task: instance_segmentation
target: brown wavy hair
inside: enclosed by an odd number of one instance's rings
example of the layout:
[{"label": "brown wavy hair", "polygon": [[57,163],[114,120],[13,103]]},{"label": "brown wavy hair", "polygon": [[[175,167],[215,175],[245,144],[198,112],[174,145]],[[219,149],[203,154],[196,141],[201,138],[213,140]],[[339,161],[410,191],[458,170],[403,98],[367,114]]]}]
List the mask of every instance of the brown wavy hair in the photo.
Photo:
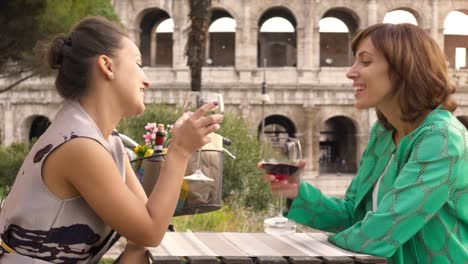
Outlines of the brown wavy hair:
[{"label": "brown wavy hair", "polygon": [[[389,65],[389,75],[393,86],[394,92],[397,95],[402,113],[401,121],[410,122],[414,121],[420,117],[428,110],[432,110],[440,105],[449,111],[453,112],[457,106],[451,95],[456,91],[455,85],[450,79],[444,54],[435,41],[431,38],[429,34],[419,27],[411,24],[393,24],[382,23],[373,25],[358,33],[352,41],[352,50],[354,55],[363,40],[369,37],[376,49],[383,54]],[[386,129],[392,129],[392,126],[379,110],[376,109],[378,119]]]}]

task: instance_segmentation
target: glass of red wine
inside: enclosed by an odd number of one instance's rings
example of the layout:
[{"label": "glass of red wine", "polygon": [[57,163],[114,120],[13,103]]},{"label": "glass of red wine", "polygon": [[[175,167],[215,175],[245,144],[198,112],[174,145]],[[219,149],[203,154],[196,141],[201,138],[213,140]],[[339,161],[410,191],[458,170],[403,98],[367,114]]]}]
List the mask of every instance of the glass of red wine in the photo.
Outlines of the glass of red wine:
[{"label": "glass of red wine", "polygon": [[[273,175],[277,181],[285,180],[296,173],[298,169],[298,161],[302,159],[302,155],[300,143],[298,139],[285,136],[271,136],[265,135],[262,140],[261,162],[262,166],[266,173]],[[293,221],[289,220],[282,215],[283,207],[282,203],[283,201],[282,193],[280,191],[279,196],[279,213],[277,216],[270,218],[264,220],[264,224],[265,232],[268,233],[278,235],[289,234],[294,233],[296,229],[296,225]]]}]

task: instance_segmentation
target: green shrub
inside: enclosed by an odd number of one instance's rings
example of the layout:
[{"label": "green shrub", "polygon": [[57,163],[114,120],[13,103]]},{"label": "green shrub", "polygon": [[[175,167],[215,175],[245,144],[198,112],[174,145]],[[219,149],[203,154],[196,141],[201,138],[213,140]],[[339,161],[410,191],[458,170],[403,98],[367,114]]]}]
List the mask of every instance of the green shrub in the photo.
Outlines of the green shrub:
[{"label": "green shrub", "polygon": [[265,211],[255,211],[245,208],[237,207],[236,204],[232,205],[224,204],[222,208],[219,210],[207,213],[174,217],[171,222],[175,227],[177,231],[182,232],[188,231],[199,232],[263,232],[263,221],[269,214]]},{"label": "green shrub", "polygon": [[167,124],[172,124],[176,121],[178,117],[182,115],[182,111],[168,105],[162,105],[150,104],[152,105],[147,105],[144,114],[136,117],[132,117],[122,120],[119,124],[117,128],[118,131],[130,137],[142,145],[145,142],[142,136],[145,132],[144,126],[149,122],[154,123],[163,124],[167,127]]},{"label": "green shrub", "polygon": [[11,186],[24,160],[30,149],[31,145],[30,143],[14,143],[6,147],[0,145],[0,185],[2,189],[6,186]]},{"label": "green shrub", "polygon": [[257,164],[260,160],[260,144],[257,138],[249,132],[248,124],[240,117],[232,113],[226,113],[221,128],[218,133],[232,140],[232,145],[226,148],[236,156],[236,159],[234,160],[225,155],[224,163],[223,182],[223,200],[230,199],[239,201],[244,207],[252,207],[253,209],[260,210],[266,209],[271,203],[273,199],[267,184],[262,178],[262,172],[257,168]]}]

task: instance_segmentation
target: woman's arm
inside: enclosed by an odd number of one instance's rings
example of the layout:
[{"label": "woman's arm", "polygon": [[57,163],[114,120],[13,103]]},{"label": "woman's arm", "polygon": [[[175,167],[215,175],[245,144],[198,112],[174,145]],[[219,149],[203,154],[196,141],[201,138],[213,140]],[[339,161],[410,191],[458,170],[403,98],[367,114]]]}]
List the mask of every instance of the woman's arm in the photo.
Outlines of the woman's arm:
[{"label": "woman's arm", "polygon": [[194,150],[209,142],[208,134],[217,130],[222,119],[220,115],[204,116],[214,105],[207,104],[191,115],[185,115],[177,121],[173,129],[173,139],[158,181],[146,204],[139,190],[135,191],[135,187],[129,188],[122,179],[110,154],[96,141],[86,138],[75,138],[65,143],[50,154],[47,160],[47,169],[43,173],[52,174],[64,178],[80,193],[101,219],[123,236],[141,246],[157,246],[162,239],[175,209],[179,194],[181,185],[189,157]]},{"label": "woman's arm", "polygon": [[362,221],[358,222],[349,228],[331,237],[330,240],[339,246],[352,251],[386,257],[390,257],[407,241],[423,228],[441,209],[449,200],[456,187],[457,176],[466,174],[467,167],[464,159],[466,155],[466,145],[458,134],[447,135],[447,129],[441,129],[431,128],[419,138],[408,159],[401,169],[395,181],[388,192],[384,194],[375,212],[368,212]]}]

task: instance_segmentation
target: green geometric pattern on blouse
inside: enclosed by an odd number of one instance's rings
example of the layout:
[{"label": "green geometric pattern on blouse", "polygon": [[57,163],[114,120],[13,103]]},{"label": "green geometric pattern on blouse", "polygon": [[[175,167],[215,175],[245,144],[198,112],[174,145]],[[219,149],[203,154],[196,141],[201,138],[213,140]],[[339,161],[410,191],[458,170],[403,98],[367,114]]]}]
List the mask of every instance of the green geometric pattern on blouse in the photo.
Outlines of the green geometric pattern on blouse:
[{"label": "green geometric pattern on blouse", "polygon": [[[431,113],[417,129],[402,139],[397,150],[392,140],[392,132],[384,129],[379,123],[373,126],[368,144],[362,157],[358,175],[354,178],[343,199],[328,197],[312,186],[305,183],[301,183],[298,197],[292,202],[288,217],[302,224],[326,231],[338,233],[329,237],[330,241],[348,250],[390,258],[388,263],[468,263],[468,136],[463,126],[448,112],[439,108]],[[388,162],[388,168],[379,188],[377,212],[372,212],[372,189]]]}]

